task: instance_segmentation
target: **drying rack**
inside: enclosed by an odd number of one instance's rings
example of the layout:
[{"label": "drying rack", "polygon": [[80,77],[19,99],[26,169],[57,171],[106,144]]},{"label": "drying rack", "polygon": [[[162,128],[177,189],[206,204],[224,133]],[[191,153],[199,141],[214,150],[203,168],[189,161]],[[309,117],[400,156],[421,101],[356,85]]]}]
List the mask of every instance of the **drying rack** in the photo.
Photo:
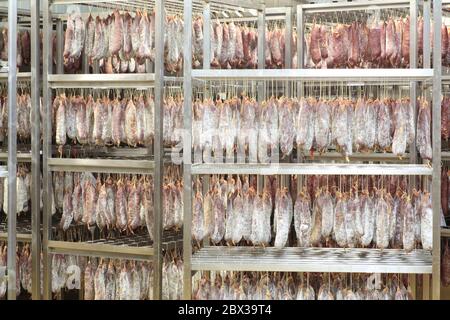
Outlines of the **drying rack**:
[{"label": "drying rack", "polygon": [[[154,64],[146,63],[146,74],[98,74],[98,64],[94,66],[94,74],[90,74],[86,56],[82,60],[82,69],[84,74],[69,75],[63,73],[63,64],[64,20],[68,17],[60,9],[70,4],[79,4],[81,9],[86,6],[93,6],[100,10],[110,10],[118,5],[123,6],[117,1],[93,1],[43,0],[44,49],[43,94],[43,100],[47,117],[45,121],[43,155],[44,203],[43,238],[44,270],[44,299],[48,300],[52,298],[51,287],[51,255],[55,253],[67,254],[143,260],[153,261],[154,271],[154,296],[158,300],[161,296],[162,274],[162,216],[161,212],[163,163],[164,151],[162,140],[162,116],[164,77],[164,0],[157,0],[152,2],[136,1],[127,1],[131,9],[138,8],[156,9],[156,56]],[[112,89],[135,88],[154,88],[155,98],[155,128],[154,151],[150,146],[147,150],[139,149],[140,156],[138,160],[120,159],[93,159],[85,158],[81,159],[59,158],[55,157],[54,148],[52,144],[51,109],[53,89],[62,89],[64,88],[91,88]],[[56,241],[52,239],[51,209],[52,171],[90,172],[97,173],[101,172],[131,174],[136,173],[153,175],[154,187],[154,240],[150,246],[150,241],[122,241],[125,239],[114,239],[114,241],[97,241],[75,242]],[[57,46],[56,61],[56,72],[53,72],[51,40],[54,25],[56,25]]]},{"label": "drying rack", "polygon": [[[31,52],[31,72],[19,72],[16,65],[18,18],[24,19],[29,18],[32,26],[40,26],[39,0],[30,0],[30,10],[18,9],[17,1],[9,0],[7,13],[8,19],[8,37],[10,41],[8,49],[8,63],[9,67],[7,73],[0,73],[0,81],[8,84],[8,137],[7,150],[0,151],[0,161],[7,162],[7,172],[3,166],[0,174],[4,177],[8,177],[8,203],[16,203],[17,196],[16,187],[16,180],[17,162],[31,163],[32,184],[31,189],[31,220],[18,221],[15,213],[8,216],[7,223],[0,224],[0,238],[8,243],[9,248],[15,248],[17,242],[30,242],[32,249],[32,299],[38,299],[40,295],[40,212],[39,205],[40,201],[40,131],[39,108],[40,104],[39,97],[40,89],[39,66],[40,49],[39,40],[39,28],[30,28]],[[31,81],[31,103],[32,107],[31,124],[31,150],[24,151],[19,153],[17,149],[17,128],[16,121],[17,117],[16,104],[17,81]],[[8,283],[16,283],[16,250],[8,250],[7,267]],[[7,300],[16,300],[16,286],[8,286]]]},{"label": "drying rack", "polygon": [[[448,67],[443,67],[441,63],[437,67],[439,73],[442,74],[441,83],[442,81],[442,88],[444,88],[444,86],[448,86],[450,83],[450,75],[449,71],[450,71]],[[449,15],[450,1],[448,0],[442,0],[442,16],[448,17]],[[442,162],[444,162],[448,163],[450,160],[450,151],[442,151],[441,154],[441,158]],[[440,234],[442,238],[450,238],[450,230],[447,226],[447,228],[441,228],[440,230]],[[439,101],[441,101],[440,97],[439,96]],[[444,92],[444,89],[441,91]]]},{"label": "drying rack", "polygon": [[[309,81],[347,81],[368,83],[373,82],[409,85],[411,102],[417,100],[418,82],[428,82],[434,89],[432,94],[433,102],[432,110],[433,162],[432,167],[425,164],[418,158],[415,143],[411,147],[407,158],[408,164],[393,157],[379,154],[354,156],[355,161],[388,162],[382,165],[345,163],[284,163],[269,165],[255,163],[215,164],[192,163],[191,147],[193,138],[188,135],[184,142],[184,259],[184,299],[190,299],[192,294],[192,273],[201,270],[319,272],[386,272],[424,275],[424,300],[430,297],[428,287],[432,273],[432,299],[440,299],[440,165],[441,160],[440,119],[440,90],[435,90],[441,86],[440,27],[433,29],[435,47],[433,61],[435,69],[431,69],[430,53],[431,7],[433,2],[434,26],[441,26],[441,0],[420,2],[424,23],[424,61],[422,69],[418,69],[417,35],[416,31],[419,0],[390,0],[386,1],[360,1],[299,5],[292,12],[296,11],[297,31],[297,49],[299,69],[264,70],[264,59],[259,59],[257,70],[210,70],[209,41],[204,42],[203,69],[192,69],[190,54],[185,52],[184,79],[184,125],[187,132],[192,131],[192,112],[193,80],[236,80],[261,82],[265,80],[296,81],[301,88]],[[325,174],[333,175],[369,175],[377,173],[428,177],[432,181],[433,235],[433,251],[415,250],[408,254],[398,250],[352,249],[283,248],[223,247],[205,247],[193,253],[191,229],[192,221],[192,175],[223,174],[296,175]],[[313,70],[304,68],[304,49],[303,34],[306,14],[323,12],[363,10],[370,9],[409,9],[411,42],[410,53],[410,69],[349,69]],[[240,1],[239,7],[251,6],[258,9],[258,57],[265,57],[264,33],[266,10],[264,1],[256,2]],[[203,5],[204,38],[209,39],[211,4],[219,1],[206,1]],[[184,5],[184,25],[192,24],[193,1],[185,0]],[[192,47],[192,29],[185,27],[184,48]],[[324,155],[323,160],[332,160],[333,156]],[[415,288],[415,276],[409,276]],[[292,26],[287,25],[287,32],[292,32]],[[298,161],[305,160],[299,154]],[[286,37],[287,47],[291,40]],[[264,90],[261,85],[257,90]]]}]

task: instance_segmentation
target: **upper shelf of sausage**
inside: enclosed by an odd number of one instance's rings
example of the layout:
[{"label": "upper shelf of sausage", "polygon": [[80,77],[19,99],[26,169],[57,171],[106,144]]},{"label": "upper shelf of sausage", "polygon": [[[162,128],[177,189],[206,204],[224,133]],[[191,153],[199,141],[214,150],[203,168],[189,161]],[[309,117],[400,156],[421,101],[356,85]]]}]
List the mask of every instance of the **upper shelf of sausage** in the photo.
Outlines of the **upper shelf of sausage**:
[{"label": "upper shelf of sausage", "polygon": [[[355,15],[344,22],[326,21],[316,21],[314,16],[304,24],[304,43],[298,46],[298,26],[289,31],[283,19],[267,22],[265,26],[264,64],[266,69],[300,68],[298,49],[301,46],[304,69],[364,69],[409,68],[411,43],[412,39],[410,32],[411,20],[409,16],[403,17],[396,11],[397,17],[390,16],[382,17],[378,14]],[[68,15],[64,39],[64,64],[66,73],[80,73],[83,56],[92,73],[150,73],[152,68],[149,63],[153,63],[155,59],[155,12],[139,11],[133,12],[125,11],[121,12],[116,9],[109,15],[95,16],[91,15],[87,16],[74,11]],[[204,68],[203,60],[210,57],[210,67],[214,69],[256,69],[258,65],[258,33],[257,22],[228,19],[224,20],[212,19],[209,32],[202,16],[195,16],[192,25],[192,62],[195,69]],[[183,46],[184,22],[180,16],[167,14],[164,29],[164,61],[166,72],[170,74],[181,74],[183,65]],[[417,45],[419,66],[423,65],[424,41],[424,18],[417,17]],[[443,64],[447,66],[449,44],[447,27],[442,25],[442,46]],[[203,42],[209,33],[208,45]],[[205,58],[205,49],[210,51]]]},{"label": "upper shelf of sausage", "polygon": [[[103,19],[98,16],[94,19],[91,14],[85,22],[79,12],[73,12],[69,15],[65,33],[64,52],[63,54],[66,71],[70,73],[76,71],[80,64],[80,60],[83,54],[87,56],[89,66],[92,66],[98,62],[100,70],[104,73],[146,73],[146,68],[145,64],[146,60],[154,61],[155,16],[144,11],[143,12],[137,11],[134,17],[129,13],[120,14],[117,9],[111,15]],[[179,22],[172,19],[173,23],[169,24],[169,30]]]},{"label": "upper shelf of sausage", "polygon": [[[365,22],[354,21],[349,24],[335,24],[331,27],[322,24],[314,23],[309,33],[305,35],[306,50],[305,63],[305,68],[408,68],[410,61],[410,20],[408,16],[406,19],[398,18],[390,18],[386,21],[380,20],[365,21]],[[418,19],[418,45],[419,53],[423,53],[423,19]]]}]

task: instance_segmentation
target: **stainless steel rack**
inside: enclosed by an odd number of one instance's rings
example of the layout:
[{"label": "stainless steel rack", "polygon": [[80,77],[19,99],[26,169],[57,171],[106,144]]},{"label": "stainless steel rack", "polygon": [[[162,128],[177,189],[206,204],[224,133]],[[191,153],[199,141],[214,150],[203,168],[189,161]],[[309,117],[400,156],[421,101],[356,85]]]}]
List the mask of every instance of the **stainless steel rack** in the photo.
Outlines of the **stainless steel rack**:
[{"label": "stainless steel rack", "polygon": [[[427,1],[420,2],[416,0],[391,0],[387,1],[358,1],[300,5],[296,9],[297,33],[297,49],[299,69],[271,70],[264,70],[264,59],[258,59],[258,70],[209,70],[209,42],[204,43],[203,69],[193,70],[189,51],[184,57],[184,126],[187,133],[192,131],[192,116],[191,105],[193,89],[193,79],[205,82],[224,81],[253,81],[257,83],[267,80],[291,81],[303,86],[310,81],[323,81],[403,84],[409,87],[411,101],[416,101],[420,83],[433,86],[433,126],[432,130],[433,142],[433,165],[423,165],[417,154],[415,144],[410,147],[411,151],[406,158],[409,164],[403,164],[405,160],[378,154],[354,157],[351,161],[378,162],[389,162],[389,164],[335,163],[305,163],[309,159],[299,154],[297,159],[304,162],[297,164],[292,163],[270,164],[235,163],[193,164],[191,154],[184,151],[184,258],[184,299],[191,298],[192,272],[198,270],[277,271],[308,272],[387,272],[411,274],[411,281],[415,283],[415,274],[424,274],[425,289],[430,281],[429,275],[432,274],[432,299],[440,299],[439,277],[440,245],[440,229],[439,225],[440,199],[440,107],[439,90],[434,89],[441,87],[440,53],[440,27],[436,27],[433,31],[435,46],[433,58],[433,70],[430,66],[431,3],[433,3],[434,26],[441,26],[441,0]],[[192,175],[223,174],[227,173],[239,174],[274,175],[297,175],[320,174],[349,175],[395,174],[417,176],[428,176],[432,183],[433,229],[433,253],[417,250],[410,253],[400,250],[338,249],[324,249],[228,247],[204,247],[193,253],[191,233],[192,215]],[[318,12],[345,11],[402,8],[409,10],[411,18],[410,32],[411,36],[410,61],[410,69],[348,69],[318,70],[304,69],[304,36],[305,15]],[[424,55],[423,68],[418,70],[417,29],[417,19],[420,9],[424,18]],[[258,57],[264,57],[265,41],[264,31],[266,14],[263,7],[258,9],[257,25],[258,29]],[[193,0],[185,0],[184,5],[184,24],[189,26],[192,22]],[[210,4],[206,1],[203,6],[203,20],[205,28],[205,38],[209,38],[210,12]],[[184,28],[184,48],[192,47],[192,29]],[[184,150],[191,150],[192,137],[188,135],[184,140]],[[328,157],[326,155],[319,160],[335,160],[336,154]],[[285,27],[292,31],[292,25]],[[290,50],[284,50],[289,54]]]},{"label": "stainless steel rack", "polygon": [[[31,221],[18,222],[16,214],[10,214],[6,224],[0,225],[0,238],[8,242],[8,246],[15,248],[17,242],[31,242],[32,252],[32,298],[38,300],[40,288],[40,230],[39,219],[40,211],[39,207],[40,201],[40,133],[39,109],[40,104],[39,97],[40,90],[39,67],[40,48],[39,39],[39,14],[39,0],[29,0],[30,10],[19,10],[17,1],[8,0],[8,36],[9,40],[8,53],[8,73],[0,73],[0,81],[8,84],[8,140],[7,149],[0,153],[0,161],[7,161],[7,171],[2,169],[2,176],[8,176],[8,203],[16,203],[16,180],[17,162],[31,162],[32,175],[31,198]],[[18,81],[31,81],[31,102],[32,106],[31,125],[31,152],[18,153],[17,142],[17,124],[16,97]],[[18,27],[17,22],[20,14],[30,18],[31,23],[34,27],[30,29],[31,41],[31,72],[20,72],[16,66],[17,50],[17,33]],[[9,250],[7,258],[8,282],[15,283],[17,276],[15,250]],[[16,286],[8,286],[7,300],[16,300]]]},{"label": "stainless steel rack", "polygon": [[[154,293],[155,300],[161,297],[162,248],[162,219],[161,214],[163,161],[164,151],[162,140],[164,69],[164,11],[166,0],[155,0],[150,7],[156,11],[156,55],[153,73],[137,74],[89,74],[86,58],[83,62],[84,74],[69,75],[63,73],[63,65],[62,56],[64,22],[61,18],[61,14],[52,14],[58,5],[79,4],[96,7],[103,11],[122,5],[117,1],[89,1],[43,0],[44,49],[43,102],[46,112],[44,135],[43,160],[44,198],[43,244],[44,262],[44,299],[51,299],[51,254],[56,253],[66,253],[80,255],[114,257],[142,260],[152,260],[155,272]],[[154,150],[147,148],[146,152],[138,151],[140,155],[139,159],[117,159],[117,153],[115,159],[82,159],[60,158],[54,157],[54,147],[52,143],[51,112],[52,97],[55,89],[64,89],[67,88],[116,89],[132,88],[145,90],[153,87],[155,95],[155,129]],[[152,174],[154,183],[154,204],[155,226],[153,231],[154,239],[150,246],[148,241],[136,246],[143,243],[139,237],[135,241],[121,239],[85,242],[73,242],[57,241],[52,239],[51,208],[51,171],[60,171],[110,173]],[[51,43],[51,33],[56,23],[58,46],[56,72],[52,71],[53,61]],[[127,2],[137,8],[146,8],[150,3],[138,1]],[[106,155],[109,149],[100,148]],[[89,154],[89,150],[82,155]]]},{"label": "stainless steel rack", "polygon": [[[16,241],[19,242],[26,242],[31,243],[32,241],[32,227],[31,229],[32,224],[30,219],[22,219],[18,221],[17,220],[16,231]],[[7,221],[6,223],[5,221],[0,223],[0,241],[7,241],[8,239],[8,230]]]},{"label": "stainless steel rack", "polygon": [[344,69],[336,73],[336,69],[271,69],[263,70],[259,69],[245,70],[204,70],[196,69],[192,71],[192,78],[204,80],[275,80],[319,81],[334,81],[338,82],[347,81],[356,82],[369,80],[387,83],[391,81],[400,81],[407,84],[411,81],[431,81],[434,74],[432,69],[395,69],[397,72],[392,72],[393,69]]},{"label": "stainless steel rack", "polygon": [[343,163],[287,163],[265,164],[231,164],[225,163],[220,165],[214,164],[192,164],[192,175],[227,174],[273,175],[377,175],[381,172],[385,175],[394,175],[431,176],[433,172],[431,167],[427,165],[401,164],[365,164]]},{"label": "stainless steel rack", "polygon": [[432,258],[431,253],[423,250],[417,250],[407,253],[403,250],[390,249],[384,250],[372,249],[315,248],[298,248],[292,247],[280,249],[270,247],[266,248],[244,247],[207,247],[199,250],[192,258],[192,270],[203,271],[209,270],[254,271],[265,272],[269,271],[282,272],[342,272],[365,273],[395,273],[418,274],[432,274],[431,262]]}]

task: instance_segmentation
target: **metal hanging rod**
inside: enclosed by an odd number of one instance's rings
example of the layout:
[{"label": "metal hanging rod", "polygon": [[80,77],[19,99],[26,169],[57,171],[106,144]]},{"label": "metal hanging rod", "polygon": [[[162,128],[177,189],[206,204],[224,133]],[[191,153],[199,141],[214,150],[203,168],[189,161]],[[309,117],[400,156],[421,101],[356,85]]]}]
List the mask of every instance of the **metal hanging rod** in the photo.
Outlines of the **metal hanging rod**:
[{"label": "metal hanging rod", "polygon": [[[17,161],[21,163],[29,163],[32,161],[32,157],[31,153],[17,153]],[[6,162],[8,158],[8,153],[6,152],[0,152],[0,161],[2,161]]]},{"label": "metal hanging rod", "polygon": [[430,176],[432,173],[432,169],[430,166],[417,164],[366,164],[336,163],[332,164],[328,163],[287,163],[265,164],[244,164],[234,163],[230,164],[224,163],[219,165],[215,164],[192,164],[192,175],[215,174],[244,174],[267,175],[376,175],[381,172],[385,175],[391,175]]},{"label": "metal hanging rod", "polygon": [[[19,242],[31,243],[32,239],[32,235],[31,233],[27,234],[21,233],[16,233],[16,241]],[[7,241],[8,237],[8,233],[6,232],[0,232],[0,241]]]},{"label": "metal hanging rod", "polygon": [[54,89],[61,88],[81,88],[112,89],[117,88],[121,89],[126,88],[143,88],[147,89],[154,86],[155,78],[155,74],[143,74],[77,74],[73,75],[69,74],[59,75],[54,74],[48,76],[49,86]]},{"label": "metal hanging rod", "polygon": [[[21,81],[23,81],[27,80],[27,81],[31,80],[31,72],[18,72],[17,75],[17,79]],[[0,72],[0,82],[3,82],[8,81],[8,73],[6,72]]]},{"label": "metal hanging rod", "polygon": [[[95,0],[91,1],[87,0],[56,0],[51,3],[54,5],[62,5],[66,6],[70,4],[78,5],[82,5],[84,7],[97,8],[106,9],[110,9],[121,8],[131,10],[141,9],[152,10],[155,8],[155,1],[147,1],[139,0],[125,1],[127,2],[116,0],[109,1]],[[183,9],[183,4],[179,1],[166,1],[165,8],[166,12],[181,13]],[[195,12],[201,12],[201,6],[199,3],[194,9]]]},{"label": "metal hanging rod", "polygon": [[378,0],[374,1],[363,1],[347,2],[325,3],[309,4],[299,5],[304,11],[304,12],[309,14],[314,13],[334,12],[339,11],[348,11],[369,10],[392,9],[409,7],[411,2],[408,0],[391,0],[387,1]]},{"label": "metal hanging rod", "polygon": [[152,174],[155,167],[154,161],[144,160],[121,160],[99,159],[82,159],[60,158],[51,158],[47,160],[51,171],[83,172],[104,173],[142,174]]},{"label": "metal hanging rod", "polygon": [[330,81],[349,81],[354,82],[371,80],[372,81],[376,80],[385,83],[392,80],[411,81],[422,81],[431,80],[434,74],[432,69],[344,69],[337,72],[333,69],[279,69],[263,70],[259,69],[245,70],[213,70],[199,69],[197,70],[192,70],[192,77],[205,80],[273,80],[299,80],[321,81],[325,80]]},{"label": "metal hanging rod", "polygon": [[[32,235],[31,222],[29,219],[19,219],[21,220],[17,222],[17,229],[16,238],[18,242],[31,242]],[[2,222],[1,224],[0,222],[0,241],[7,241],[8,239],[8,235],[7,224],[6,222]]]},{"label": "metal hanging rod", "polygon": [[[112,1],[108,1],[96,0],[92,1],[84,0],[56,0],[52,3],[55,5],[63,5],[76,4],[84,6],[84,7],[97,8],[101,10],[119,8],[132,11],[138,9],[145,9],[149,11],[153,10],[155,7],[155,1],[134,0],[126,2]],[[240,14],[246,16],[245,18],[252,19],[255,17],[248,12],[241,6],[237,7],[229,4],[223,4],[213,3],[211,6],[211,12],[217,15],[225,11],[230,15],[234,15],[239,18],[234,11],[241,9]],[[180,1],[166,1],[165,11],[170,14],[181,14],[183,10],[183,3]],[[193,14],[201,14],[204,6],[199,2],[194,4],[192,11]],[[276,8],[270,8],[268,14],[276,14],[279,12],[284,11],[284,8],[280,9]],[[60,12],[55,12],[52,16],[63,17],[67,14]],[[251,10],[256,8],[250,7]],[[89,12],[85,14],[91,13]]]},{"label": "metal hanging rod", "polygon": [[441,228],[441,237],[450,238],[450,229],[448,228]]},{"label": "metal hanging rod", "polygon": [[415,250],[409,253],[404,250],[388,249],[382,251],[378,249],[360,249],[352,248],[351,250],[343,248],[304,248],[288,247],[284,248],[232,247],[209,247],[198,250],[192,257],[192,270],[211,270],[255,271],[298,272],[335,272],[376,273],[415,273],[430,274],[432,270],[431,265],[432,255],[424,250]]},{"label": "metal hanging rod", "polygon": [[144,260],[144,261],[153,259],[153,248],[149,247],[135,247],[116,245],[97,243],[73,242],[58,241],[50,240],[48,244],[49,253],[56,254],[67,254],[83,256],[97,257],[114,258],[136,260]]}]

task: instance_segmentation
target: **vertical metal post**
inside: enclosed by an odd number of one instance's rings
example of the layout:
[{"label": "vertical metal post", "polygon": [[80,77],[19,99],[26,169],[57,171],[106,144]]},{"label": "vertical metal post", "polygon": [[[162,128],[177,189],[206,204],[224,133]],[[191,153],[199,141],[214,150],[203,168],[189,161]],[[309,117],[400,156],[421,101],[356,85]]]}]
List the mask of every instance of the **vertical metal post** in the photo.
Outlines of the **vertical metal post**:
[{"label": "vertical metal post", "polygon": [[203,45],[203,69],[210,69],[211,61],[212,60],[211,53],[211,41],[207,40],[211,38],[211,6],[209,2],[206,2],[203,9],[203,40],[204,38]]},{"label": "vertical metal post", "polygon": [[40,0],[31,0],[31,98],[32,102],[31,119],[32,126],[31,139],[31,145],[32,161],[31,165],[32,177],[31,196],[32,218],[32,248],[31,252],[32,256],[32,300],[39,300],[41,296],[40,287],[40,263],[41,243],[40,220],[40,190],[41,186],[40,175],[40,151],[41,147],[40,132],[40,59],[41,54],[40,49]]},{"label": "vertical metal post", "polygon": [[8,169],[8,236],[7,264],[8,274],[8,282],[7,297],[10,301],[16,299],[16,269],[16,222],[17,218],[16,211],[16,203],[17,195],[16,182],[17,160],[17,112],[16,108],[17,104],[17,37],[17,2],[12,0],[8,0],[8,37],[9,41],[8,54],[8,64],[9,68],[8,79],[8,161],[7,165]]},{"label": "vertical metal post", "polygon": [[412,292],[411,292],[414,299],[415,301],[417,298],[417,288],[416,281],[417,275],[415,274],[408,274],[409,282],[411,289]]},{"label": "vertical metal post", "polygon": [[[257,22],[258,32],[258,69],[265,69],[265,51],[266,43],[265,32],[266,27],[265,14],[265,6],[260,10],[258,10]],[[260,104],[264,99],[266,94],[265,89],[265,83],[262,81],[258,82],[257,86],[258,95],[257,99]]]},{"label": "vertical metal post", "polygon": [[418,5],[417,0],[410,0],[410,68],[417,68],[417,58],[418,54],[417,41],[418,38],[417,33],[418,8]]},{"label": "vertical metal post", "polygon": [[422,292],[422,299],[425,300],[430,300],[430,276],[429,274],[425,274],[423,275]]},{"label": "vertical metal post", "polygon": [[[64,60],[63,56],[64,52],[64,33],[63,22],[60,18],[56,23],[56,43],[57,41],[56,48],[56,73],[59,74],[63,74],[64,72]],[[85,56],[87,55],[82,55]]]},{"label": "vertical metal post", "polygon": [[298,4],[297,9],[297,60],[298,68],[303,69],[304,67],[304,15],[303,6]]},{"label": "vertical metal post", "polygon": [[[293,58],[292,51],[293,42],[292,39],[293,28],[292,17],[292,9],[293,8],[290,7],[286,8],[285,21],[285,58],[284,56],[285,62],[285,68],[287,69],[291,69],[292,67],[292,56]],[[289,81],[285,81],[285,91],[288,97],[291,97],[291,86],[289,85]]]},{"label": "vertical metal post", "polygon": [[[192,178],[191,174],[192,154],[192,138],[191,134],[192,130],[192,80],[191,76],[192,72],[191,50],[184,50],[184,122],[183,159],[184,195],[183,193],[184,203],[183,241],[183,256],[184,264],[183,287],[183,299],[190,299],[192,291],[191,267],[192,245],[191,224],[192,226]],[[191,26],[192,24],[192,0],[184,0],[184,20],[185,26]],[[192,27],[184,27],[184,48],[192,48]]]},{"label": "vertical metal post", "polygon": [[[302,5],[297,5],[297,65],[300,70],[304,68],[304,12]],[[298,94],[301,98],[303,94],[303,88],[304,82],[300,81],[297,86],[297,96]],[[300,148],[297,148],[297,162],[302,162],[302,156]],[[302,183],[302,177],[299,175],[297,178],[298,189],[299,191]]]},{"label": "vertical metal post", "polygon": [[432,198],[433,220],[433,246],[432,259],[433,263],[432,270],[432,300],[440,300],[440,244],[441,239],[440,232],[441,189],[441,123],[440,119],[441,111],[441,75],[442,77],[441,39],[442,5],[441,0],[434,0],[433,5],[433,13],[434,29],[433,34],[434,38],[433,59],[434,76],[433,79],[433,104],[432,113],[433,165]]},{"label": "vertical metal post", "polygon": [[49,0],[42,0],[43,12],[43,74],[43,102],[45,110],[43,148],[43,195],[44,199],[43,218],[43,280],[43,299],[48,300],[52,299],[51,290],[51,263],[50,254],[48,248],[48,242],[51,238],[51,227],[52,179],[48,164],[48,160],[52,155],[52,125],[51,121],[52,107],[51,109],[52,92],[48,85],[48,75],[52,73],[52,67],[53,63],[51,43],[53,27],[51,15],[51,10]]},{"label": "vertical metal post", "polygon": [[155,115],[154,119],[155,133],[155,142],[154,146],[155,150],[154,158],[155,162],[154,181],[155,186],[154,191],[154,213],[155,217],[154,232],[154,240],[153,244],[154,250],[154,295],[154,299],[161,300],[162,286],[162,255],[161,246],[162,230],[163,226],[162,221],[162,191],[163,185],[162,181],[164,168],[163,163],[164,156],[163,135],[163,101],[164,79],[164,8],[165,0],[156,0],[156,29],[155,48],[156,52],[155,63]]},{"label": "vertical metal post", "polygon": [[285,68],[287,69],[291,69],[292,67],[292,49],[293,43],[292,39],[293,29],[292,12],[292,8],[287,6],[286,10],[285,23],[285,55]]},{"label": "vertical metal post", "polygon": [[[410,0],[410,53],[409,51],[410,68],[413,69],[417,68],[417,58],[418,54],[417,41],[417,27],[418,5],[417,0]],[[413,106],[414,118],[415,123],[416,121],[418,112],[417,109],[417,82],[413,81],[410,84],[410,102]],[[416,164],[418,160],[418,156],[416,146],[416,131],[414,131],[414,138],[412,143],[409,147],[410,158],[409,161],[412,164]],[[409,179],[409,192],[411,193],[416,184],[416,177],[412,175]]]},{"label": "vertical metal post", "polygon": [[426,68],[430,68],[431,64],[431,1],[429,0],[425,0],[423,3],[423,17],[424,21],[423,38],[423,67]]},{"label": "vertical metal post", "polygon": [[257,22],[259,23],[257,25],[258,29],[258,69],[265,69],[265,26],[266,28],[265,19],[265,7],[264,7],[260,10],[258,10]]},{"label": "vertical metal post", "polygon": [[[258,69],[265,69],[265,59],[266,39],[265,34],[266,30],[265,11],[265,5],[264,8],[258,11],[258,15],[257,19],[258,23]],[[257,83],[258,92],[257,101],[261,104],[264,100],[266,96],[266,89],[264,80]],[[259,189],[261,189],[257,191],[261,191],[263,190],[259,187],[263,185],[262,180],[263,182],[263,176],[257,176],[257,184]],[[256,159],[248,159],[252,161]]]},{"label": "vertical metal post", "polygon": [[[417,23],[418,7],[417,0],[410,0],[410,53],[409,51],[410,59],[410,68],[413,69],[417,68],[417,58],[418,54],[417,45]],[[414,81],[410,83],[410,103],[412,103],[414,107],[414,118],[416,122],[417,116],[417,82]],[[410,146],[410,163],[413,164],[417,163],[416,139],[415,138]],[[414,177],[412,177],[411,185],[415,185],[414,181]],[[414,137],[416,133],[414,130]]]}]

